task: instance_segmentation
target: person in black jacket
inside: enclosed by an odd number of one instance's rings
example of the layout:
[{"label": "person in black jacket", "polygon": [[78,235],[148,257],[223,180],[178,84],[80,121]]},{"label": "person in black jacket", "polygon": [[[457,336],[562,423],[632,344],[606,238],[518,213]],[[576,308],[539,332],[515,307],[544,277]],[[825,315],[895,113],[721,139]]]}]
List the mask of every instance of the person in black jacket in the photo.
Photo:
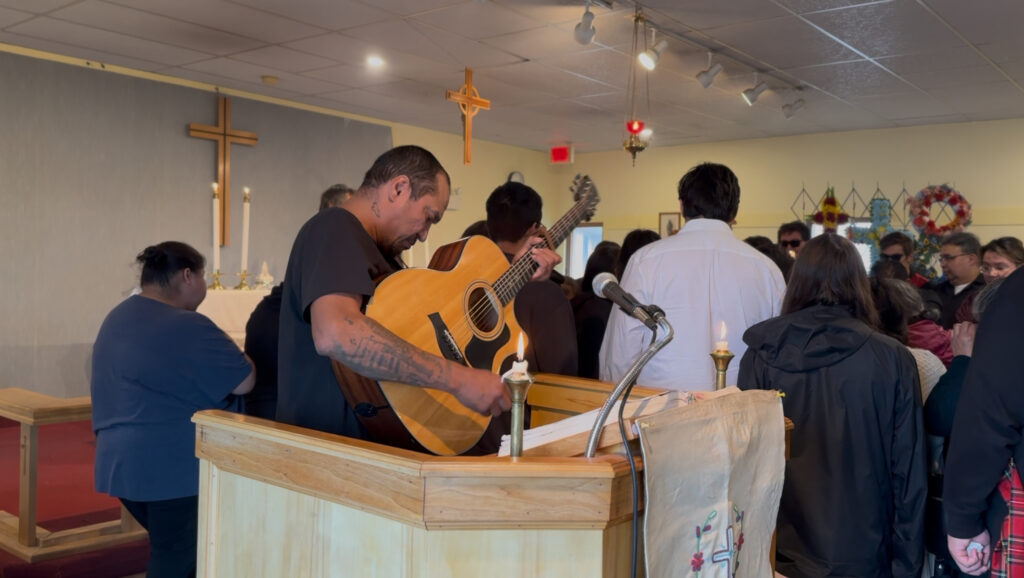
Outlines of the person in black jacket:
[{"label": "person in black jacket", "polygon": [[924,552],[923,521],[927,480],[920,391],[915,361],[905,346],[875,330],[879,321],[859,255],[850,241],[828,233],[808,241],[798,255],[784,299],[781,316],[750,327],[743,336],[748,348],[741,361],[738,382],[740,389],[779,389],[783,394],[784,414],[794,422],[778,519],[776,571],[790,578],[837,576],[917,578],[921,573]]},{"label": "person in black jacket", "polygon": [[[987,569],[995,538],[986,528],[986,515],[991,506],[991,497],[1013,457],[1018,474],[1024,476],[1024,446],[1020,434],[1024,426],[1024,390],[1021,386],[1021,376],[1024,372],[1024,330],[1024,308],[1020,305],[1024,297],[1024,273],[1019,269],[1003,282],[979,325],[974,343],[973,354],[955,413],[946,464],[943,496],[947,517],[949,550],[962,571],[976,575]],[[970,547],[971,541],[980,544],[981,551]]]}]

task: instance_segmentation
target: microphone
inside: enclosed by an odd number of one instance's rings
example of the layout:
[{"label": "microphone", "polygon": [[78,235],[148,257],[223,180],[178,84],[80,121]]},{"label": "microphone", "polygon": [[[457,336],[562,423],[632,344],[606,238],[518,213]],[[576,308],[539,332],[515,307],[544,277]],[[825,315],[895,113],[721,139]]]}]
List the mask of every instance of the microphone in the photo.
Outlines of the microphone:
[{"label": "microphone", "polygon": [[641,321],[649,328],[653,330],[657,328],[657,323],[650,311],[633,296],[622,288],[612,273],[605,272],[598,275],[593,279],[592,288],[595,294],[611,301],[617,305],[627,314]]}]

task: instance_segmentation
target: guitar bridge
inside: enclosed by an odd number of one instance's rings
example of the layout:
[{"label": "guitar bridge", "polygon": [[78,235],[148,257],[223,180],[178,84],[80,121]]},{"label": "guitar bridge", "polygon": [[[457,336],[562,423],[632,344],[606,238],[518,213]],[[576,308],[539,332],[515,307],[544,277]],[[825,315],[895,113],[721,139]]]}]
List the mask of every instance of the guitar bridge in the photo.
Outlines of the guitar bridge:
[{"label": "guitar bridge", "polygon": [[434,329],[437,344],[441,353],[444,358],[461,364],[466,365],[466,360],[459,349],[457,343],[438,313],[430,313],[428,317]]}]

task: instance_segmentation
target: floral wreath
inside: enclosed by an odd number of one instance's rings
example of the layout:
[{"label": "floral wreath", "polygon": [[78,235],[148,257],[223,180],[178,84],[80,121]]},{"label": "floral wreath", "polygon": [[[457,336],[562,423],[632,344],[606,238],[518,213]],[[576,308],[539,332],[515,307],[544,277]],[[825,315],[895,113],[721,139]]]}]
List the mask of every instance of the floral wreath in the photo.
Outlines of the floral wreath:
[{"label": "floral wreath", "polygon": [[[907,199],[912,226],[923,236],[935,239],[955,231],[961,231],[972,222],[971,204],[959,192],[947,185],[927,186],[914,196]],[[930,210],[931,206],[937,203],[946,203],[954,213],[954,219],[942,226],[938,226],[931,217]]]}]

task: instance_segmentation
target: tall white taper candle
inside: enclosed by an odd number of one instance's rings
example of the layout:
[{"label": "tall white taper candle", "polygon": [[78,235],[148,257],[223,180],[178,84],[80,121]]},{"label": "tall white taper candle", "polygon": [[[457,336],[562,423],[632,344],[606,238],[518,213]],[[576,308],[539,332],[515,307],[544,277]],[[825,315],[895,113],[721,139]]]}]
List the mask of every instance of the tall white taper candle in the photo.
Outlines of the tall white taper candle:
[{"label": "tall white taper candle", "polygon": [[219,271],[220,267],[220,201],[217,181],[212,183],[213,196],[212,201],[213,227],[213,272]]},{"label": "tall white taper candle", "polygon": [[244,187],[243,206],[242,244],[241,255],[241,271],[246,272],[247,268],[249,244],[250,218],[250,191],[249,187]]}]

